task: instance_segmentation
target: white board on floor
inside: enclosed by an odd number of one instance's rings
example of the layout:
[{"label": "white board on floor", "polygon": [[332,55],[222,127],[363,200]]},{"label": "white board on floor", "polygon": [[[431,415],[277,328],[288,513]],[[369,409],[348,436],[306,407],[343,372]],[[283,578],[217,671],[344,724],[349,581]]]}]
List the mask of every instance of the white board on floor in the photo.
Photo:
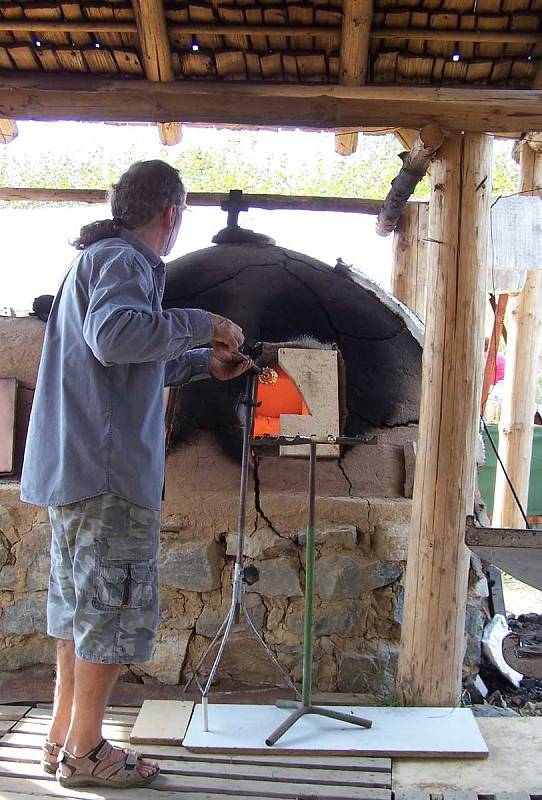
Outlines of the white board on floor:
[{"label": "white board on floor", "polygon": [[220,752],[238,751],[251,753],[270,752],[353,754],[380,756],[425,756],[483,758],[488,755],[488,749],[470,709],[327,706],[343,713],[349,713],[373,720],[372,728],[367,729],[321,716],[307,715],[301,719],[271,748],[264,741],[288,717],[289,711],[271,706],[220,704],[209,703],[209,732],[203,732],[201,704],[196,706],[183,743],[187,749],[199,752],[211,751]]},{"label": "white board on floor", "polygon": [[194,705],[193,701],[145,700],[130,734],[130,742],[136,744],[152,743],[159,744],[181,744],[188,726]]}]

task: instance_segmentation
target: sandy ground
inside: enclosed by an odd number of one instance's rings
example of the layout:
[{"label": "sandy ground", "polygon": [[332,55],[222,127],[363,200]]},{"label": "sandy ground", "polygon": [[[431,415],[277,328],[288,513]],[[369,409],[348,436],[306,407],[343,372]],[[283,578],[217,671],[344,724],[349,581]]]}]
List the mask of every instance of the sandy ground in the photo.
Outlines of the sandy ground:
[{"label": "sandy ground", "polygon": [[542,592],[527,585],[507,575],[503,575],[503,587],[506,610],[516,616],[525,613],[533,613],[542,614]]}]

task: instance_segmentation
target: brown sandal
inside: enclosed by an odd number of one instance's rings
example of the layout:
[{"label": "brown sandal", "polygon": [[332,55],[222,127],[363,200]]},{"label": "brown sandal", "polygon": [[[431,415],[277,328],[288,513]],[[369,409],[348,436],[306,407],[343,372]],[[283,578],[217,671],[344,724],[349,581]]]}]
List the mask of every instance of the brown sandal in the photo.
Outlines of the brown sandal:
[{"label": "brown sandal", "polygon": [[[55,775],[58,767],[58,759],[62,746],[59,744],[46,739],[43,745],[43,750],[41,762],[42,769],[48,774]],[[56,760],[50,761],[46,756],[51,756]]]},{"label": "brown sandal", "polygon": [[[156,766],[154,773],[146,777],[141,777],[136,768],[137,762],[141,758],[140,754],[133,750],[122,748],[125,757],[99,770],[100,765],[109,755],[114,748],[105,738],[91,751],[83,757],[76,757],[61,748],[56,777],[61,786],[65,787],[98,785],[119,788],[135,788],[146,785],[158,776],[160,769]],[[63,768],[67,768],[71,771],[69,775],[63,774]]]}]

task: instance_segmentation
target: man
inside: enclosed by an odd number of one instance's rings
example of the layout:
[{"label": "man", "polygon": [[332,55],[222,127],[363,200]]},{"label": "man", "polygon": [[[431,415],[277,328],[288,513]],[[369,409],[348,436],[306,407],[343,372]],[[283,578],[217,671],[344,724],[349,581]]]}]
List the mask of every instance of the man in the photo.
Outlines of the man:
[{"label": "man", "polygon": [[43,766],[65,786],[102,785],[133,788],[156,778],[158,766],[145,761],[134,752],[111,746],[100,733],[106,705],[122,664],[147,662],[152,656],[158,616],[158,586],[157,563],[164,464],[163,387],[210,374],[223,381],[239,376],[253,364],[238,352],[243,342],[242,330],[230,320],[199,310],[161,309],[166,270],[160,256],[169,254],[179,232],[186,194],[178,172],[162,161],[134,163],[113,188],[111,202],[113,217],[84,227],[75,245],[81,252],[70,268],[54,300],[47,325],[30,424],[22,478],[21,499],[48,507],[52,530],[51,565],[47,614],[47,633],[57,639],[57,676],[52,724],[44,750]]}]

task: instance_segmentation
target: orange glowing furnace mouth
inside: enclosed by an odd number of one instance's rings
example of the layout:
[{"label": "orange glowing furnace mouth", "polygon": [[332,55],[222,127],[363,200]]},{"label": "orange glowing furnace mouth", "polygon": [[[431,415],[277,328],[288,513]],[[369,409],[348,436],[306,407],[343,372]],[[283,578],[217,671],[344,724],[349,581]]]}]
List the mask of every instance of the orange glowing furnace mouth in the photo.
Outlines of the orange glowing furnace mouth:
[{"label": "orange glowing furnace mouth", "polygon": [[258,381],[256,398],[257,406],[255,411],[253,435],[257,436],[272,435],[277,437],[280,433],[280,415],[289,414],[308,417],[310,413],[296,385],[283,369],[277,365],[272,368],[277,375],[277,379],[269,382]]}]

